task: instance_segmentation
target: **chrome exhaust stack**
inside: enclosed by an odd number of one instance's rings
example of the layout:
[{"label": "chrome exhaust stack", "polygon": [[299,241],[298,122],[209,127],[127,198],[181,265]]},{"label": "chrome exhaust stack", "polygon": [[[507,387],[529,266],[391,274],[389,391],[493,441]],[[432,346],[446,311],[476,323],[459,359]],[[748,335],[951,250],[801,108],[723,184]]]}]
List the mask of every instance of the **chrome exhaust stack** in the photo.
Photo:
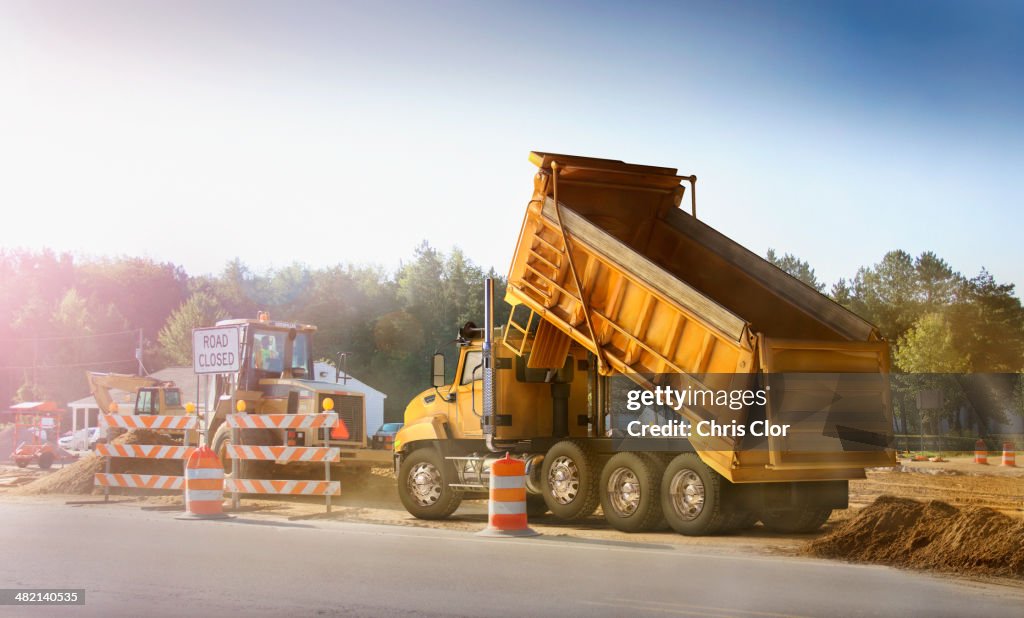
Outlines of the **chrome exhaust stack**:
[{"label": "chrome exhaust stack", "polygon": [[486,278],[484,284],[484,334],[482,350],[483,376],[483,415],[481,420],[486,446],[491,452],[497,452],[502,449],[494,444],[496,424],[494,370],[494,352],[493,348],[494,338],[493,334],[494,330],[494,283],[492,278]]}]

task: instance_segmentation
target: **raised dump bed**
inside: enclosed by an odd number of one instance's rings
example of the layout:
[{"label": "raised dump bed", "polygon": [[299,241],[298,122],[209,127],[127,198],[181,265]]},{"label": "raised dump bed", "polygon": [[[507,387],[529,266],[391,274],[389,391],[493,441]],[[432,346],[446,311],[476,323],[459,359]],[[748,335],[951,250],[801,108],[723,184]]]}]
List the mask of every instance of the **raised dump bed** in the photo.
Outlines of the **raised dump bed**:
[{"label": "raised dump bed", "polygon": [[506,301],[524,306],[541,318],[535,330],[513,320],[506,330],[506,344],[523,354],[529,349],[529,367],[561,368],[573,340],[595,354],[602,375],[624,374],[643,387],[749,388],[755,385],[785,387],[786,397],[769,397],[763,411],[749,407],[739,411],[684,407],[680,412],[692,423],[707,420],[748,423],[762,413],[768,421],[782,424],[799,416],[798,429],[786,437],[770,437],[764,445],[729,437],[691,438],[702,459],[731,481],[861,479],[864,467],[892,465],[888,348],[873,326],[679,208],[690,177],[677,176],[676,169],[633,165],[617,161],[532,152],[531,160],[539,169],[509,274]]}]

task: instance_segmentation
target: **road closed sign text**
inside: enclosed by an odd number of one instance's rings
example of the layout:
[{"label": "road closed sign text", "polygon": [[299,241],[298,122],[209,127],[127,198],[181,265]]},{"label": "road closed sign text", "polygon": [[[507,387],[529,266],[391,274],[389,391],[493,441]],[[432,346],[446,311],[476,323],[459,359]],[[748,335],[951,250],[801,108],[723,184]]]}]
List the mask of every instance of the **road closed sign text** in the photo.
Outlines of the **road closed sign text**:
[{"label": "road closed sign text", "polygon": [[202,328],[193,330],[193,364],[195,373],[218,373],[235,372],[240,369],[239,338],[239,332],[237,327],[216,327],[214,328]]}]

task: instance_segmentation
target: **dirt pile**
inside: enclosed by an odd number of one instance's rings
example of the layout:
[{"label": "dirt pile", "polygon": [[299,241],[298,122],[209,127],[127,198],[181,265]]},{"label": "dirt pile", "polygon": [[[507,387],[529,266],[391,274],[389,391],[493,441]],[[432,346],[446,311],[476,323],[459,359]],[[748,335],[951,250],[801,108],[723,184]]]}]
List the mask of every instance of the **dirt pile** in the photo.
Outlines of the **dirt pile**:
[{"label": "dirt pile", "polygon": [[[105,458],[90,454],[10,493],[21,495],[63,494],[94,494],[94,474],[105,471]],[[122,473],[168,475],[182,475],[182,463],[177,460],[155,460],[131,458],[113,458],[111,464],[111,473]],[[134,430],[114,438],[112,444],[119,444],[172,445],[176,443],[167,436],[148,430]]]},{"label": "dirt pile", "polygon": [[830,533],[810,543],[804,550],[810,555],[925,569],[932,569],[967,574],[980,574],[1024,578],[1024,520],[1008,516],[986,507],[968,507],[961,509],[940,501],[921,502],[904,498],[882,496]]}]

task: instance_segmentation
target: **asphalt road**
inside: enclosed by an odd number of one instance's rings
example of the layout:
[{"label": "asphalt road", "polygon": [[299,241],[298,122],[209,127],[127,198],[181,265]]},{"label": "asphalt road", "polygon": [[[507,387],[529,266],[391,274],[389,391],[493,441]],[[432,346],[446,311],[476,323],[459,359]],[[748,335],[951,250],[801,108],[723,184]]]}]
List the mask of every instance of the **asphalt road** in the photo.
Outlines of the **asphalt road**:
[{"label": "asphalt road", "polygon": [[72,507],[52,502],[0,502],[0,532],[4,557],[0,564],[0,588],[85,588],[86,605],[71,607],[0,607],[0,616],[414,616],[691,616],[767,618],[782,616],[1022,616],[1024,590],[1018,587],[977,583],[874,566],[741,553],[733,549],[702,545],[699,551],[680,546],[599,541],[549,536],[530,539],[490,539],[453,531],[321,521],[282,521],[245,514],[228,521],[182,521],[171,513],[147,511],[124,505]]}]

